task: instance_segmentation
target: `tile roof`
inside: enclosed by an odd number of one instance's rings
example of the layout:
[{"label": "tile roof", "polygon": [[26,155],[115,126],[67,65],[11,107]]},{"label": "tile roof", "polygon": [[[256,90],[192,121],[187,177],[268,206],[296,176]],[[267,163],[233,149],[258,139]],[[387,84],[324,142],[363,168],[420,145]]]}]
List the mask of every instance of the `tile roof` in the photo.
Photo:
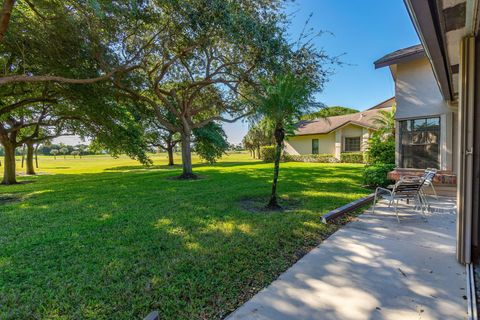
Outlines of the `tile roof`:
[{"label": "tile roof", "polygon": [[[392,102],[389,107],[385,106],[378,108],[374,108],[386,102],[386,101],[370,109],[356,113],[345,115],[322,118],[311,120],[304,120],[297,123],[294,133],[296,135],[327,134],[335,130],[348,124],[352,124],[373,129],[378,129],[378,125],[374,124],[374,120],[378,115],[381,110],[391,110],[394,100]],[[392,99],[386,100],[391,101]]]}]

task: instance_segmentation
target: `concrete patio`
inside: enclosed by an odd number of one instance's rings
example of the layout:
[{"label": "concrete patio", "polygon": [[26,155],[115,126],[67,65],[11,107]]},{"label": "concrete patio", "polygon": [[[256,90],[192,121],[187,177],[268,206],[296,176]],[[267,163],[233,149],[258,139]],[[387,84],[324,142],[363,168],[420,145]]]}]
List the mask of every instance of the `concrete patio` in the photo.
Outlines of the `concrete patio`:
[{"label": "concrete patio", "polygon": [[227,320],[254,319],[350,319],[354,320],[371,319],[465,319],[467,315],[467,303],[465,296],[466,279],[464,267],[455,261],[455,201],[450,198],[440,198],[440,200],[431,201],[433,212],[428,214],[428,220],[424,221],[418,213],[411,210],[411,206],[400,206],[401,214],[401,224],[397,222],[392,209],[387,207],[384,202],[378,203],[375,215],[371,215],[369,211],[359,216],[358,220],[346,225],[301,259],[269,286],[260,292],[229,316]]}]

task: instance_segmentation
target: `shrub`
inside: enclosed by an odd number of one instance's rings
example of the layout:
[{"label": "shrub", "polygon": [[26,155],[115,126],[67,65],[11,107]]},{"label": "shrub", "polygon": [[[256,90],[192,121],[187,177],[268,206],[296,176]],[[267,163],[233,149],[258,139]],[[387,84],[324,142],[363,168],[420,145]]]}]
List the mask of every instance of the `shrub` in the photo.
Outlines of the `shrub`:
[{"label": "shrub", "polygon": [[364,167],[363,180],[364,185],[372,187],[377,187],[379,186],[384,187],[393,182],[387,178],[387,174],[395,168],[395,164],[377,164]]},{"label": "shrub", "polygon": [[275,151],[276,147],[274,146],[262,146],[260,150],[260,158],[265,162],[274,162],[275,160]]},{"label": "shrub", "polygon": [[369,141],[369,146],[368,150],[366,154],[366,162],[370,164],[388,164],[395,163],[395,141],[393,137],[383,140],[378,136],[373,136]]},{"label": "shrub", "polygon": [[305,155],[285,155],[285,161],[302,162],[308,162],[327,163],[335,163],[339,161],[333,156],[335,155],[331,154],[307,154]]},{"label": "shrub", "polygon": [[364,156],[362,152],[348,152],[344,153],[341,153],[340,158],[340,162],[345,163],[364,163]]}]

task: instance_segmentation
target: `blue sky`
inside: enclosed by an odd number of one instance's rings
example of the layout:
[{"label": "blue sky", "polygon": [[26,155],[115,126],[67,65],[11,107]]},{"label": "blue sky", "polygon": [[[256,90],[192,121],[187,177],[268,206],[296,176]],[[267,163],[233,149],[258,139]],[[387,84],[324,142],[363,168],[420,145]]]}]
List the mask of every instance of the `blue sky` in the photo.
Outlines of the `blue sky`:
[{"label": "blue sky", "polygon": [[[330,31],[333,35],[325,35],[316,39],[315,44],[320,48],[324,48],[327,53],[333,56],[344,54],[341,60],[346,64],[337,68],[335,73],[330,79],[322,93],[318,95],[318,100],[328,105],[340,105],[362,110],[372,106],[394,95],[394,85],[388,68],[374,69],[373,62],[387,53],[420,43],[402,0],[298,0],[287,5],[286,12],[291,15],[291,24],[289,31],[293,39],[297,39],[308,17],[312,13],[310,25],[316,31]],[[239,143],[249,128],[246,123],[239,122],[232,124],[225,124],[224,128],[230,142]]]}]

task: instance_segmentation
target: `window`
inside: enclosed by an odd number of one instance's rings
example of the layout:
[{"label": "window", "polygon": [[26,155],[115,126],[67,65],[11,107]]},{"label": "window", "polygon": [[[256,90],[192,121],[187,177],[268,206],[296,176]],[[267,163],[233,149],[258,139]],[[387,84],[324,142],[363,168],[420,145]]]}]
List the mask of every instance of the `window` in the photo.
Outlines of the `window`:
[{"label": "window", "polygon": [[312,139],[312,154],[318,154],[319,152],[319,140],[317,139]]},{"label": "window", "polygon": [[344,147],[344,151],[347,152],[357,152],[361,151],[361,148],[360,137],[346,137],[345,140]]},{"label": "window", "polygon": [[400,121],[400,166],[406,168],[416,168],[423,169],[431,167],[434,168],[439,168],[439,164],[440,150],[439,146],[440,136],[440,118],[424,118],[422,119],[417,119]]}]

